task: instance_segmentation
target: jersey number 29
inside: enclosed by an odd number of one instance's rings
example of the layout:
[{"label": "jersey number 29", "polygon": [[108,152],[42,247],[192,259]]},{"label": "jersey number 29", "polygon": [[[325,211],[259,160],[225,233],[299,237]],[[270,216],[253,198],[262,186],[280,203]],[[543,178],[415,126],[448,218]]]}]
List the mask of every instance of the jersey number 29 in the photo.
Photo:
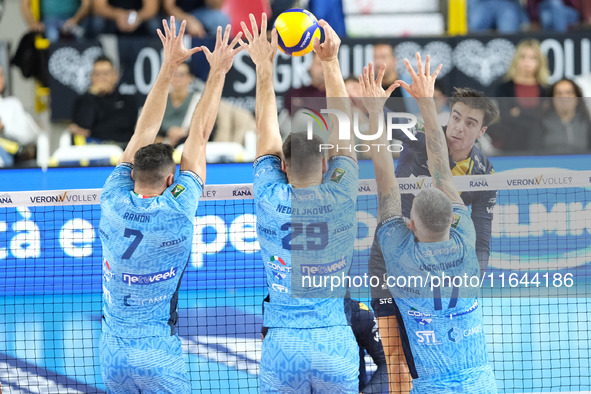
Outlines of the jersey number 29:
[{"label": "jersey number 29", "polygon": [[[288,250],[323,250],[328,244],[328,224],[325,222],[318,222],[309,224],[286,222],[281,227],[282,232],[291,230],[287,235],[282,238],[282,248]],[[295,238],[305,233],[306,239],[305,243],[294,243]]]}]

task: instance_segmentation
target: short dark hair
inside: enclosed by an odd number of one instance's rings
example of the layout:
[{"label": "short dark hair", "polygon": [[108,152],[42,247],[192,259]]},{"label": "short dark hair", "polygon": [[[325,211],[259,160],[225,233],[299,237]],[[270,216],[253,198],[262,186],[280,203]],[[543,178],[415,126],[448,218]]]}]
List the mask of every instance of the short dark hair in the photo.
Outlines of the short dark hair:
[{"label": "short dark hair", "polygon": [[[313,135],[311,140],[307,138],[307,132],[296,132],[290,134],[285,141],[282,148],[286,164],[292,168],[292,172],[307,174],[313,169],[313,165],[321,161],[324,155],[320,149],[320,145],[324,143],[322,139],[316,135]],[[294,155],[297,160],[291,160]]]},{"label": "short dark hair", "polygon": [[145,146],[139,149],[134,156],[134,179],[140,183],[154,185],[162,182],[165,178],[176,170],[176,166],[173,157],[173,149],[170,144],[156,143]]},{"label": "short dark hair", "polygon": [[454,88],[450,101],[451,109],[458,102],[462,103],[471,108],[485,111],[484,112],[483,123],[482,127],[490,125],[499,115],[499,110],[495,103],[482,92],[471,88]]},{"label": "short dark hair", "polygon": [[105,55],[100,55],[95,59],[93,64],[95,64],[101,62],[107,62],[113,66],[114,68],[114,64],[113,62],[110,58]]}]

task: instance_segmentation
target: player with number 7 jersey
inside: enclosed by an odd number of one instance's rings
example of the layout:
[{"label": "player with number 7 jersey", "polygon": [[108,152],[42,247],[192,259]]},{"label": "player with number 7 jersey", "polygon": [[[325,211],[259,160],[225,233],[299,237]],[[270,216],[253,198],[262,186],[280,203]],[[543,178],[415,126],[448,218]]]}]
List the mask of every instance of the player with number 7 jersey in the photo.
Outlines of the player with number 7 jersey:
[{"label": "player with number 7 jersey", "polygon": [[[211,52],[206,47],[184,48],[183,39],[186,22],[182,22],[177,36],[175,19],[171,16],[169,28],[168,21],[163,21],[164,34],[158,29],[158,34],[163,44],[164,60],[156,80],[147,98],[133,135],[117,166],[105,183],[101,197],[101,218],[99,231],[103,248],[103,319],[100,347],[101,371],[108,393],[166,392],[178,394],[190,392],[190,384],[181,349],[181,341],[176,331],[178,294],[181,278],[191,256],[195,216],[206,173],[206,146],[216,120],[226,74],[231,66],[235,55],[240,49],[235,48],[240,33],[229,43],[231,26],[227,26],[223,37],[221,27],[217,31],[215,51]],[[201,100],[195,110],[181,157],[180,174],[175,180],[176,165],[173,156],[173,149],[169,144],[153,143],[164,116],[168,91],[176,69],[193,54],[203,50],[211,67]]]}]

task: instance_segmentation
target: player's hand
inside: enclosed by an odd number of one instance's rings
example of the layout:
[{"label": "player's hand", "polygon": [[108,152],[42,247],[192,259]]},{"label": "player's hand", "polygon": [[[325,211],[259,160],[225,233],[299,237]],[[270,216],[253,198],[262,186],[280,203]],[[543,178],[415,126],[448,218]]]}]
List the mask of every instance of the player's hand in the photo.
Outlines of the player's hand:
[{"label": "player's hand", "polygon": [[409,93],[413,98],[432,98],[434,94],[434,87],[436,78],[442,68],[442,64],[439,64],[437,68],[433,74],[430,74],[430,56],[427,54],[424,70],[422,63],[420,53],[416,52],[417,73],[412,67],[408,59],[404,58],[404,62],[407,69],[412,78],[412,85],[409,85],[405,82],[401,80],[394,81],[397,83]]},{"label": "player's hand", "polygon": [[325,41],[321,44],[318,38],[314,38],[313,43],[313,48],[315,52],[319,57],[323,61],[331,61],[337,59],[339,47],[340,47],[341,41],[337,34],[332,28],[326,21],[321,19],[317,23],[323,28],[325,35]]},{"label": "player's hand", "polygon": [[166,19],[163,19],[163,27],[164,35],[160,29],[156,30],[162,42],[163,46],[164,63],[169,63],[174,70],[182,63],[194,54],[202,50],[202,47],[197,47],[189,49],[185,48],[183,44],[183,38],[187,21],[182,21],[178,36],[176,33],[176,24],[174,16],[171,16],[170,21],[170,28]]},{"label": "player's hand", "polygon": [[277,52],[278,44],[278,35],[276,29],[273,29],[271,33],[271,39],[270,43],[266,36],[267,26],[267,17],[266,13],[262,13],[261,24],[261,31],[259,32],[256,20],[253,14],[249,14],[249,18],[251,22],[252,34],[249,30],[244,22],[241,22],[241,26],[248,44],[241,40],[239,40],[240,46],[248,52],[256,67],[264,64],[268,64],[272,65]]},{"label": "player's hand", "polygon": [[220,72],[225,75],[230,69],[235,55],[243,49],[240,46],[236,47],[236,46],[243,32],[239,32],[233,40],[228,45],[228,41],[230,37],[231,25],[227,25],[223,37],[222,36],[222,30],[221,26],[218,26],[214,51],[212,53],[206,46],[201,46],[202,49],[210,65],[210,72]]},{"label": "player's hand", "polygon": [[400,86],[398,83],[394,83],[386,90],[383,89],[382,82],[385,72],[386,67],[383,63],[378,70],[377,79],[374,75],[374,65],[370,62],[363,70],[363,74],[358,76],[362,95],[362,102],[369,113],[382,112],[386,101],[395,89]]}]

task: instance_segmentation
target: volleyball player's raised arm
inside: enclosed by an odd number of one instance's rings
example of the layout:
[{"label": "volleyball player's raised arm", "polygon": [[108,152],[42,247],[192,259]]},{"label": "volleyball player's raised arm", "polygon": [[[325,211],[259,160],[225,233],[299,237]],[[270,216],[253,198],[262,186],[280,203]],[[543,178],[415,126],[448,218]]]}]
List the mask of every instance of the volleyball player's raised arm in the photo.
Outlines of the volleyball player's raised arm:
[{"label": "volleyball player's raised arm", "polygon": [[432,75],[430,72],[430,56],[427,55],[424,70],[419,52],[416,53],[417,69],[416,73],[412,67],[408,59],[404,59],[405,65],[412,78],[412,85],[409,85],[405,82],[401,80],[395,81],[402,87],[412,96],[416,99],[424,119],[426,144],[427,155],[428,159],[427,163],[433,180],[433,185],[441,190],[455,203],[464,204],[454,182],[452,173],[449,164],[449,154],[445,135],[438,119],[437,111],[433,97],[435,80],[443,65],[440,64]]},{"label": "volleyball player's raised arm", "polygon": [[[378,192],[378,222],[403,214],[402,213],[400,193],[398,183],[395,177],[395,170],[392,155],[386,148],[389,144],[387,137],[387,133],[383,132],[371,150],[371,155],[373,163]],[[383,110],[385,102],[390,96],[393,90],[400,86],[397,84],[392,84],[386,91],[382,87],[382,81],[385,71],[385,65],[382,65],[378,71],[377,78],[374,77],[374,68],[372,62],[364,68],[363,75],[358,76],[361,87],[363,99],[362,101],[369,113],[370,125],[370,133],[375,133],[379,126],[379,122],[383,122]]]},{"label": "volleyball player's raised arm", "polygon": [[313,47],[316,54],[320,59],[322,64],[325,83],[328,110],[337,110],[345,114],[348,121],[349,128],[347,131],[346,139],[340,139],[339,131],[342,126],[341,120],[337,121],[335,115],[331,116],[329,142],[332,147],[328,152],[329,158],[335,155],[341,155],[350,157],[357,161],[357,155],[353,148],[355,142],[355,138],[353,134],[351,104],[348,93],[346,89],[339,63],[338,57],[338,53],[341,41],[337,34],[326,21],[321,20],[317,23],[323,28],[325,35],[325,41],[321,44],[318,38],[314,38]]},{"label": "volleyball player's raised arm", "polygon": [[216,121],[226,76],[232,65],[234,57],[242,48],[236,46],[241,36],[241,32],[228,44],[232,25],[227,25],[222,37],[222,27],[218,26],[214,51],[210,52],[205,46],[201,47],[210,65],[210,70],[202,96],[194,112],[189,128],[189,135],[184,145],[180,168],[184,170],[190,170],[196,173],[205,183],[206,175],[206,146]]},{"label": "volleyball player's raised arm", "polygon": [[199,47],[188,49],[184,47],[182,42],[186,24],[186,21],[182,21],[178,36],[176,33],[176,23],[174,17],[170,17],[170,26],[167,21],[163,20],[163,27],[164,33],[158,28],[158,33],[163,45],[163,54],[164,60],[155,82],[150,91],[137,122],[134,133],[124,152],[120,158],[119,163],[124,162],[133,163],[136,151],[145,146],[153,143],[157,134],[160,129],[166,106],[168,94],[173,75],[179,65],[185,61],[195,53],[201,50]]},{"label": "volleyball player's raised arm", "polygon": [[282,149],[282,141],[279,128],[276,99],[274,88],[273,62],[277,52],[278,35],[274,28],[271,33],[271,41],[269,41],[266,34],[267,28],[267,15],[263,12],[260,33],[254,15],[249,15],[252,33],[242,21],[241,26],[248,43],[241,40],[240,44],[249,54],[256,68],[256,109],[257,141],[256,156],[273,155],[283,158]]}]

